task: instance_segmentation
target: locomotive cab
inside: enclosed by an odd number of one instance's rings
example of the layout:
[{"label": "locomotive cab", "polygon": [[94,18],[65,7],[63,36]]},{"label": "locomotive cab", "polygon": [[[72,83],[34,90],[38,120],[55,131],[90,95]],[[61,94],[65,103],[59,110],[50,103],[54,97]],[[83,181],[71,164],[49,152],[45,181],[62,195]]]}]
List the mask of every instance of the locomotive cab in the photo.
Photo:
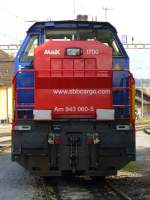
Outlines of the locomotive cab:
[{"label": "locomotive cab", "polygon": [[16,161],[28,169],[31,173],[42,176],[59,176],[68,174],[77,175],[104,176],[117,174],[117,170],[135,158],[135,145],[134,104],[134,80],[132,75],[129,71],[129,59],[117,35],[116,29],[110,23],[103,22],[55,21],[57,22],[40,22],[36,23],[28,30],[27,35],[16,57],[15,68],[15,75],[13,80],[14,90],[14,116],[12,132],[12,160]]}]

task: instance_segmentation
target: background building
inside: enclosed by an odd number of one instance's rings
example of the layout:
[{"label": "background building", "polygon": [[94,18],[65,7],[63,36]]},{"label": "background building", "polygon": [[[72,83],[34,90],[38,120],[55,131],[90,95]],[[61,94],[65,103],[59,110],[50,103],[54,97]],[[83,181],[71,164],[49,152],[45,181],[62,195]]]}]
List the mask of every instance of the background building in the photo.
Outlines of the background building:
[{"label": "background building", "polygon": [[[146,118],[149,119],[150,117],[150,89],[148,88],[136,88],[135,102],[135,106],[137,113],[137,118],[140,119],[138,118],[143,118],[143,116],[146,120]],[[142,93],[143,91],[143,95]]]},{"label": "background building", "polygon": [[14,65],[13,57],[10,56],[5,52],[1,50],[0,51],[0,123],[4,123],[9,122],[11,121],[12,111],[12,91],[11,84],[13,73],[13,63]]}]

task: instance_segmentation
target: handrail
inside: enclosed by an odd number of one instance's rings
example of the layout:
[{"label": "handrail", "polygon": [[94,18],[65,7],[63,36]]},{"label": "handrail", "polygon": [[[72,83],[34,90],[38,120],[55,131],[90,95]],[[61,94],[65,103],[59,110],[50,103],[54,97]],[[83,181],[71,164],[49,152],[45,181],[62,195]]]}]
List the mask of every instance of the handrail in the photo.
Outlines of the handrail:
[{"label": "handrail", "polygon": [[[131,72],[127,69],[113,69],[109,70],[93,69],[83,69],[79,70],[73,70],[76,72],[84,71],[84,76],[86,71],[88,72],[92,72],[111,73],[113,78],[113,72],[117,73],[122,72],[127,72],[128,74],[128,86],[112,86],[112,91],[121,90],[128,90],[129,92],[128,94],[129,98],[129,102],[128,104],[118,105],[113,105],[114,108],[118,107],[119,108],[131,107],[132,104],[131,95],[132,90],[131,92],[130,78],[133,78],[133,76]],[[37,72],[41,71],[40,72],[60,71],[62,71],[62,69],[58,70],[40,70],[28,69],[24,69],[22,70],[18,70],[14,76],[12,81],[14,86],[14,91],[15,105],[14,103],[15,109],[15,115],[17,119],[18,117],[17,108],[33,108],[34,110],[34,104],[29,104],[19,105],[18,102],[18,98],[17,91],[24,90],[34,90],[34,87],[16,87],[16,79],[18,75],[18,74],[23,73],[34,73],[34,76]],[[66,72],[74,71],[71,69],[67,70],[63,69],[63,71],[68,71]],[[49,74],[50,76],[50,73]]]},{"label": "handrail", "polygon": [[25,70],[17,70],[13,78],[12,82],[15,81],[16,77],[17,77],[18,73],[23,72],[35,72],[35,70],[33,69],[25,69],[27,70],[23,69]]},{"label": "handrail", "polygon": [[[76,69],[78,70],[74,69],[63,69],[63,70],[64,71],[68,72],[71,71],[69,72],[74,71],[78,72],[82,71],[86,71],[90,72],[88,71],[93,72],[91,71],[95,72],[93,71],[100,72],[128,72],[128,74],[132,77],[133,77],[132,73],[127,69],[118,69],[120,70],[116,69],[110,69],[106,70],[96,69]],[[35,72],[33,73],[38,72],[40,72],[38,71],[43,72],[58,71],[62,71],[62,70],[62,69],[48,70],[40,70],[28,69],[24,69],[22,70],[17,70],[14,77],[13,76],[13,81],[14,81],[18,74],[18,73],[23,72],[27,72],[31,73],[29,72]]]}]

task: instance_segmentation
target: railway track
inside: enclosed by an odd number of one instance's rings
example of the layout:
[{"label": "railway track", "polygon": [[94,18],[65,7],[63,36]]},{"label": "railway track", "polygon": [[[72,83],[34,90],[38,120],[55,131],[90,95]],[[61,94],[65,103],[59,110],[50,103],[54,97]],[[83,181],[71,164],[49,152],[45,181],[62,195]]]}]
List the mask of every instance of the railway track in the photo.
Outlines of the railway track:
[{"label": "railway track", "polygon": [[122,191],[117,187],[115,185],[113,182],[107,180],[106,184],[109,186],[107,187],[109,187],[114,191],[115,191],[120,198],[120,199],[125,200],[132,200],[132,198],[127,195],[127,194]]},{"label": "railway track", "polygon": [[96,181],[91,179],[77,178],[64,179],[60,178],[56,178],[51,180],[39,179],[38,182],[38,194],[33,200],[84,200],[132,200],[129,196],[119,189],[113,182],[109,180],[110,181]]},{"label": "railway track", "polygon": [[144,130],[149,128],[150,130],[150,121],[146,122],[144,122],[136,124],[136,131]]},{"label": "railway track", "polygon": [[5,151],[9,149],[11,146],[10,144],[6,145],[4,145],[0,144],[0,153]]},{"label": "railway track", "polygon": [[10,136],[6,137],[6,136],[3,137],[2,135],[0,138],[0,152],[4,152],[5,151],[11,147],[11,140]]}]

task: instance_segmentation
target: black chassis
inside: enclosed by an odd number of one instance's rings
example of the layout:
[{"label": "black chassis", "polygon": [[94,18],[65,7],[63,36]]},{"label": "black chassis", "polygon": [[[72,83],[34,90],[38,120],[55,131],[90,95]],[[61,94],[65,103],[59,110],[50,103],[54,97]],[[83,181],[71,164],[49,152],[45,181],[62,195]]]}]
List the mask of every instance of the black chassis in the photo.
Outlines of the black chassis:
[{"label": "black chassis", "polygon": [[[74,175],[103,176],[115,175],[119,169],[131,161],[135,161],[135,130],[130,127],[129,120],[101,121],[83,119],[81,120],[64,120],[54,120],[50,122],[26,121],[19,120],[16,126],[21,126],[23,130],[12,130],[12,160],[17,162],[31,172],[32,174],[42,176],[51,176]],[[118,126],[123,128],[117,129]],[[124,128],[129,127],[131,128]]]}]

